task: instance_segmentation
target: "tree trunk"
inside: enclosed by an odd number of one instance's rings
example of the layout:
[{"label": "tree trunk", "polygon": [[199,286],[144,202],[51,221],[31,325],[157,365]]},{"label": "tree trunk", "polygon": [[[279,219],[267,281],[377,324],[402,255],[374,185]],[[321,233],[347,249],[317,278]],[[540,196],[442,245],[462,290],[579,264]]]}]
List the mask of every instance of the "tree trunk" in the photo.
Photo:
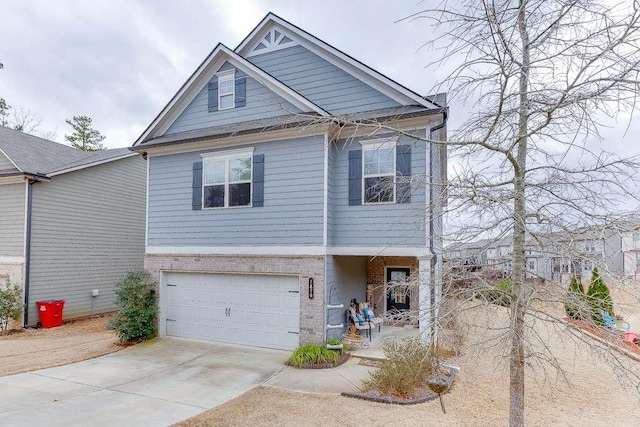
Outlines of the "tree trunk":
[{"label": "tree trunk", "polygon": [[525,191],[525,180],[529,105],[528,104],[529,62],[529,44],[525,17],[527,0],[520,0],[518,16],[519,31],[522,45],[522,60],[519,84],[519,111],[518,134],[515,147],[517,151],[514,167],[514,190],[512,279],[513,285],[511,300],[511,331],[510,366],[510,408],[509,423],[511,427],[524,426],[525,414],[524,402],[525,392],[525,372],[524,337],[525,327],[524,322],[526,302],[525,273],[526,267],[525,248],[526,214]]}]

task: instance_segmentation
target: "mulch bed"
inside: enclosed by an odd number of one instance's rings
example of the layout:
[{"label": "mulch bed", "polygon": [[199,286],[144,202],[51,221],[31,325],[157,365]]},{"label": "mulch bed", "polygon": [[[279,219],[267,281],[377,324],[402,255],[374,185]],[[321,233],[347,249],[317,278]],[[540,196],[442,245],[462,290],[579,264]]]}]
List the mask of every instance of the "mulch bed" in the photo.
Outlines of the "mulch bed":
[{"label": "mulch bed", "polygon": [[[365,400],[381,403],[403,405],[410,405],[419,404],[439,398],[437,394],[432,392],[426,385],[417,389],[415,395],[411,398],[406,398],[390,395],[382,395],[378,390],[371,390],[359,393],[352,393],[342,392],[342,396],[350,397]],[[447,390],[442,394],[446,394],[451,388],[455,379],[456,370],[450,367],[446,376]]]},{"label": "mulch bed", "polygon": [[350,357],[350,353],[345,353],[339,358],[337,362],[333,363],[315,364],[305,364],[301,366],[288,365],[299,369],[327,369],[336,367],[341,365],[345,363]]},{"label": "mulch bed", "polygon": [[630,352],[640,356],[640,346],[624,340],[624,332],[616,331],[603,327],[599,327],[582,320],[576,320],[565,318],[565,321],[605,341]]}]

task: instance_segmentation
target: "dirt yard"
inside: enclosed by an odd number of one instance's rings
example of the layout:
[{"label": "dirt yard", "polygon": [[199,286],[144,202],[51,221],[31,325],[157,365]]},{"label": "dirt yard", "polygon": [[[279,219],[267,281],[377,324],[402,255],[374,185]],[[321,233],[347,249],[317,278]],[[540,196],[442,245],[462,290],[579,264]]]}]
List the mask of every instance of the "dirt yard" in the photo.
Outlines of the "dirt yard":
[{"label": "dirt yard", "polygon": [[82,320],[66,323],[59,327],[13,333],[0,337],[0,376],[10,375],[45,368],[63,365],[92,358],[117,351],[123,348],[114,332],[107,329],[106,325],[110,315],[104,315]]},{"label": "dirt yard", "polygon": [[[437,401],[411,406],[399,406],[374,403],[333,395],[303,394],[266,387],[259,387],[231,401],[180,424],[185,427],[202,426],[292,426],[307,425],[311,426],[334,425],[357,426],[361,425],[382,426],[392,424],[407,426],[507,425],[509,400],[508,364],[500,349],[501,328],[508,324],[506,308],[490,307],[481,312],[469,310],[468,315],[476,326],[470,326],[462,354],[453,361],[462,368],[451,392],[444,397],[448,414],[443,414]],[[589,426],[593,425],[626,426],[639,425],[640,415],[640,363],[634,362],[617,353],[592,352],[592,342],[580,336],[574,337],[571,330],[542,321],[532,322],[532,333],[539,338],[531,347],[529,355],[539,355],[528,360],[526,382],[526,421],[528,426]],[[548,351],[555,355],[555,359],[547,360]]]}]

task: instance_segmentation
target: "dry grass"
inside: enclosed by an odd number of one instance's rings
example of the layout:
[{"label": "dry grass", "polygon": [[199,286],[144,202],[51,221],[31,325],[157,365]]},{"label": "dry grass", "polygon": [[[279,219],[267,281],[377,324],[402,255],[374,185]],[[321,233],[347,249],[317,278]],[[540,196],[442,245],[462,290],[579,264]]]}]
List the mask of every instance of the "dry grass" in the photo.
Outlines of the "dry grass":
[{"label": "dry grass", "polygon": [[[337,424],[347,426],[385,426],[391,424],[407,426],[506,425],[508,421],[509,396],[508,391],[508,367],[499,347],[490,345],[492,328],[506,321],[506,308],[492,307],[482,313],[475,313],[474,323],[482,326],[471,327],[464,351],[453,362],[459,364],[462,369],[450,393],[444,397],[448,414],[443,414],[437,401],[411,406],[399,406],[368,402],[334,395],[304,394],[262,386],[222,405],[177,425],[186,427],[197,426],[320,426]],[[534,325],[540,336],[557,357],[557,361],[568,381],[548,363],[540,362],[527,365],[526,404],[527,426],[547,426],[551,425],[586,426],[596,425],[623,426],[637,425],[640,414],[640,400],[637,392],[623,387],[618,380],[626,375],[611,368],[607,354],[589,356],[588,343],[572,339],[568,330],[541,323]],[[640,365],[622,357],[620,363],[640,375]]]},{"label": "dry grass", "polygon": [[122,348],[115,333],[105,327],[111,315],[103,315],[91,318],[65,323],[60,327],[45,329],[40,329],[29,332],[14,333],[4,336],[0,336],[0,376],[4,376],[81,361],[117,351]]}]

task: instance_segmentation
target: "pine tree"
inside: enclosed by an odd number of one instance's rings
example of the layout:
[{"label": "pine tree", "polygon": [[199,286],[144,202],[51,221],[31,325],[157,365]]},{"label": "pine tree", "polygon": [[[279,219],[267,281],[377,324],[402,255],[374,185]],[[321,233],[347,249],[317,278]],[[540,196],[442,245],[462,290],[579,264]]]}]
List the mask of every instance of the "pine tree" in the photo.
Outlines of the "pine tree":
[{"label": "pine tree", "polygon": [[600,311],[600,309],[612,316],[614,316],[613,302],[608,288],[600,276],[597,267],[593,267],[591,282],[587,292],[587,301],[592,311],[592,318],[595,323],[602,325],[604,324]]},{"label": "pine tree", "polygon": [[570,319],[579,320],[583,320],[586,306],[586,297],[584,291],[584,287],[578,277],[574,275],[571,279],[570,283],[568,287],[565,305],[565,312]]},{"label": "pine tree", "polygon": [[73,127],[74,132],[70,135],[65,135],[65,139],[70,142],[73,147],[85,151],[98,151],[106,148],[100,143],[106,138],[100,132],[92,128],[92,119],[87,116],[74,116],[72,120],[67,119],[66,123]]}]

